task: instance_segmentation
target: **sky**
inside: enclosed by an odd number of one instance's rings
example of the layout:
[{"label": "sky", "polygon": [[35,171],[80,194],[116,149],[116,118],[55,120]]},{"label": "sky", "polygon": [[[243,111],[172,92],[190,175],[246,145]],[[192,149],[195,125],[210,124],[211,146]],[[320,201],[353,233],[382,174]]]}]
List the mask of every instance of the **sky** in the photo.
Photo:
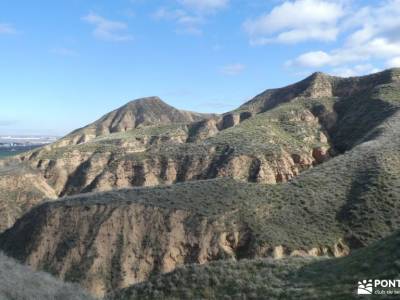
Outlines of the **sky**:
[{"label": "sky", "polygon": [[252,0],[68,0],[0,0],[0,134],[64,135],[97,119],[106,113],[140,97],[157,96],[176,108],[204,112],[223,112],[231,110],[266,89],[280,87],[302,79],[317,70],[340,76],[359,76],[392,67],[400,67],[400,0]]}]

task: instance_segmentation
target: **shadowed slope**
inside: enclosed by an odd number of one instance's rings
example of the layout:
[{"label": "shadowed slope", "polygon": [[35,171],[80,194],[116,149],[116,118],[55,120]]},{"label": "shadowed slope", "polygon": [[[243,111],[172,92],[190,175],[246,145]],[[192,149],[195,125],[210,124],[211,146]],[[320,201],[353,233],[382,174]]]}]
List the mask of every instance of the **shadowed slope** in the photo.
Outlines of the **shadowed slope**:
[{"label": "shadowed slope", "polygon": [[0,299],[5,300],[88,300],[93,299],[90,295],[82,290],[78,285],[74,284],[65,283],[52,277],[48,274],[41,272],[35,272],[25,266],[20,265],[12,259],[7,257],[0,253]]}]

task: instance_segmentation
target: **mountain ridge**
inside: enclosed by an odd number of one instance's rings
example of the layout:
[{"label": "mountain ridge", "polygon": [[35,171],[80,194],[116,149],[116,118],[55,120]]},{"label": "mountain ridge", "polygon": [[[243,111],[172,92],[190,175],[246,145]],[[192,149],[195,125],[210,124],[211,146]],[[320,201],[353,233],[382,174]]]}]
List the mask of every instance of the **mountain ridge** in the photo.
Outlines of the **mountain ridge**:
[{"label": "mountain ridge", "polygon": [[[47,197],[51,198],[89,192],[136,186],[153,186],[161,184],[173,184],[190,180],[208,179],[227,176],[244,181],[273,184],[290,180],[304,171],[328,160],[332,157],[349,149],[369,130],[391,113],[390,105],[384,101],[374,100],[374,88],[379,91],[381,85],[394,85],[400,77],[398,68],[359,78],[343,79],[339,89],[350,88],[344,95],[354,92],[354,96],[311,98],[301,94],[319,80],[325,81],[335,77],[317,73],[298,83],[304,88],[291,90],[294,85],[267,92],[279,91],[280,98],[256,96],[253,100],[262,108],[269,99],[277,99],[282,102],[266,110],[241,109],[198,121],[163,125],[150,125],[97,137],[91,136],[85,143],[80,130],[74,138],[63,139],[52,144],[7,160],[0,160],[0,165],[12,165],[16,173],[8,172],[8,177],[0,177],[0,185],[5,186],[19,178],[18,167],[27,169],[25,184],[17,193],[6,188],[0,194],[1,214],[7,222],[0,222],[0,230],[10,226],[16,218]],[[100,124],[107,118],[106,128],[111,128],[112,120],[117,120],[117,114],[124,106],[104,116]],[[174,108],[166,121],[187,119],[186,115]],[[147,98],[152,104],[170,107],[158,98]],[[31,201],[25,206],[18,198],[24,199],[30,197]],[[149,116],[161,116],[158,110]],[[364,119],[363,115],[375,117]],[[136,107],[137,101],[130,104]]]},{"label": "mountain ridge", "polygon": [[[23,162],[38,171],[64,198],[36,206],[0,235],[0,246],[2,250],[37,269],[43,269],[69,281],[76,281],[98,295],[134,284],[191,263],[203,264],[222,259],[286,258],[292,256],[320,256],[341,257],[367,246],[395,232],[400,227],[400,158],[400,135],[400,83],[395,77],[397,69],[338,85],[352,88],[341,97],[298,97],[293,92],[294,98],[266,111],[252,115],[237,123],[222,129],[214,122],[216,131],[199,136],[191,125],[173,124],[168,126],[139,128],[129,132],[111,134],[80,145],[71,146],[51,152],[41,151],[27,155]],[[22,212],[6,206],[7,211],[19,217]],[[62,179],[62,169],[72,172]]]},{"label": "mountain ridge", "polygon": [[290,101],[299,97],[317,98],[320,97],[347,97],[351,93],[357,92],[351,84],[355,82],[361,85],[361,90],[370,88],[371,85],[377,85],[385,83],[400,81],[400,68],[392,68],[376,73],[364,76],[344,77],[333,76],[322,72],[315,72],[306,78],[296,83],[283,87],[275,89],[269,89],[256,96],[239,107],[238,110],[248,110],[255,114],[272,108],[284,102]]}]

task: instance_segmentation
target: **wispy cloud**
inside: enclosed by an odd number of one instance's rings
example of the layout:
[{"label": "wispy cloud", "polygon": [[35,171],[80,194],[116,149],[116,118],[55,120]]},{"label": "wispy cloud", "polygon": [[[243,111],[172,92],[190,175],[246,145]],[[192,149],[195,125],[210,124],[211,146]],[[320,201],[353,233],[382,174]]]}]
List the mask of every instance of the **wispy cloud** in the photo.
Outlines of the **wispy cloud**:
[{"label": "wispy cloud", "polygon": [[229,0],[178,0],[181,4],[189,9],[191,9],[200,12],[214,12],[218,10],[222,9],[228,6],[229,2]]},{"label": "wispy cloud", "polygon": [[310,40],[331,41],[335,40],[339,32],[337,24],[339,19],[344,16],[344,6],[340,1],[322,0],[297,0],[293,1],[285,1],[281,4],[276,6],[270,11],[254,19],[247,20],[243,25],[244,29],[249,34],[251,44],[256,45],[266,44],[275,42],[284,43],[296,43]]},{"label": "wispy cloud", "polygon": [[90,24],[94,25],[93,35],[97,38],[102,40],[119,42],[132,40],[134,38],[130,34],[126,33],[128,28],[127,24],[119,21],[112,21],[94,13],[90,13],[82,18],[82,20]]},{"label": "wispy cloud", "polygon": [[0,23],[0,34],[16,34],[17,32],[17,31],[14,27],[13,25],[4,23]]},{"label": "wispy cloud", "polygon": [[234,64],[232,64],[226,65],[220,68],[220,70],[219,70],[221,74],[232,76],[238,75],[244,71],[245,69],[245,65],[238,63]]},{"label": "wispy cloud", "polygon": [[195,35],[201,35],[203,32],[202,27],[207,21],[207,19],[218,11],[228,6],[230,0],[176,0],[174,5],[168,8],[162,7],[157,10],[153,15],[154,19],[171,21],[177,23],[177,33],[183,33]]},{"label": "wispy cloud", "polygon": [[78,52],[73,49],[68,48],[64,47],[55,47],[50,50],[51,53],[63,56],[67,56],[71,57],[78,56]]},{"label": "wispy cloud", "polygon": [[200,26],[204,21],[203,17],[198,15],[191,15],[184,10],[180,9],[175,9],[159,8],[153,15],[154,18],[158,20],[175,21],[178,25],[177,32],[198,35],[202,33]]}]

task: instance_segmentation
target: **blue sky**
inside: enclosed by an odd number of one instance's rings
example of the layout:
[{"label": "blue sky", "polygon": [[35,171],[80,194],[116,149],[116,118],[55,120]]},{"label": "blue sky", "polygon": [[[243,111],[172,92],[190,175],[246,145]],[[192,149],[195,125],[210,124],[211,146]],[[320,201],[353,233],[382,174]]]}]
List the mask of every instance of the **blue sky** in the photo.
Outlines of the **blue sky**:
[{"label": "blue sky", "polygon": [[224,112],[232,109],[266,89],[282,86],[299,80],[317,70],[343,76],[361,75],[391,67],[400,66],[400,0],[359,1],[355,0],[262,0],[247,1],[241,0],[113,0],[42,0],[36,1],[0,0],[0,134],[50,134],[63,135],[96,119],[105,113],[139,97],[156,95],[177,108],[205,112]]}]

